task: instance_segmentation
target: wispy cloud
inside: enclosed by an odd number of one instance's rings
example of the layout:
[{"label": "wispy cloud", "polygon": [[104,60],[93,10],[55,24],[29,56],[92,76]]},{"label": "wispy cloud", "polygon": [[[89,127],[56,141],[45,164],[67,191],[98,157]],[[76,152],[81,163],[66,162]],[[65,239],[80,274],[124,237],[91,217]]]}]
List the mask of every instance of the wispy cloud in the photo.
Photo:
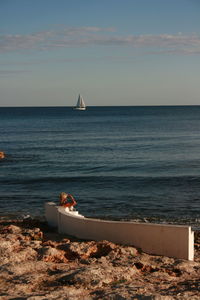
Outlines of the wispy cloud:
[{"label": "wispy cloud", "polygon": [[152,54],[161,53],[174,54],[176,53],[185,55],[194,54],[200,54],[200,36],[196,34],[186,35],[179,33],[173,35],[171,34],[149,35],[119,35],[114,28],[86,27],[69,27],[63,29],[57,30],[43,31],[26,35],[16,34],[8,34],[0,35],[0,53],[19,51],[41,50],[46,51],[51,49],[73,47],[103,46],[129,46],[135,48],[142,48]]},{"label": "wispy cloud", "polygon": [[14,75],[13,76],[25,73],[29,73],[31,71],[25,70],[1,70],[0,68],[0,77],[5,77],[10,76]]},{"label": "wispy cloud", "polygon": [[18,34],[0,34],[0,53],[13,51],[26,50],[46,50],[51,48],[80,46],[84,44],[90,44],[95,39],[95,35],[100,33],[102,34],[108,32],[113,32],[115,29],[111,28],[87,27],[69,27],[59,30],[43,31],[24,35]]}]

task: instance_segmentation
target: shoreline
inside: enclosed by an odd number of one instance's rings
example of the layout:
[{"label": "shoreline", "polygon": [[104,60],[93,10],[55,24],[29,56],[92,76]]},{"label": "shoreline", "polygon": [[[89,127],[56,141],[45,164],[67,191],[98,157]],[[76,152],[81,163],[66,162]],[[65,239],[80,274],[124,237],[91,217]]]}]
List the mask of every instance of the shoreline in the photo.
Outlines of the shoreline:
[{"label": "shoreline", "polygon": [[[160,219],[153,217],[144,217],[132,218],[108,217],[99,216],[95,217],[84,215],[87,218],[92,218],[99,219],[107,221],[120,221],[142,223],[160,224],[169,225],[173,225],[190,226],[193,232],[200,232],[200,224],[199,222],[193,223],[189,218],[181,221],[176,219],[176,221],[171,219],[169,220],[165,219],[167,220]],[[37,220],[42,222],[46,222],[45,214],[41,215],[33,215],[26,213],[28,214],[8,213],[7,214],[3,213],[5,214],[0,214],[0,220],[17,220],[22,221],[28,219],[32,220],[30,219]]]},{"label": "shoreline", "polygon": [[105,241],[96,242],[92,241],[85,241],[65,235],[61,235],[49,227],[46,222],[37,219],[29,218],[22,220],[5,220],[0,217],[0,249],[1,255],[0,259],[1,265],[0,290],[0,296],[2,300],[20,297],[31,300],[48,299],[142,299],[173,299],[200,299],[200,285],[199,281],[200,273],[200,232],[195,230],[195,257],[194,262],[161,256],[149,255],[136,248],[128,246],[124,246]]}]

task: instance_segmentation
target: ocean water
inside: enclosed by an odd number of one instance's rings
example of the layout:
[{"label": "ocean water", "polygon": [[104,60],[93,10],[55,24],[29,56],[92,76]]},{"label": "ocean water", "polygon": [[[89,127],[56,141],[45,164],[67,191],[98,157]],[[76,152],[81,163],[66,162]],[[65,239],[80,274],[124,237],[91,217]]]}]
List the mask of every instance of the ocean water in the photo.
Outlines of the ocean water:
[{"label": "ocean water", "polygon": [[196,228],[200,228],[200,106],[180,106],[152,107],[90,107],[85,111],[75,111],[68,107],[24,107],[0,108],[1,129],[0,134],[0,151],[6,152],[6,158],[0,161],[0,215],[30,216],[44,216],[44,202],[49,201],[58,201],[59,193],[64,191],[73,194],[78,203],[77,208],[81,214],[90,217],[118,220],[134,220],[148,222],[190,224]]}]

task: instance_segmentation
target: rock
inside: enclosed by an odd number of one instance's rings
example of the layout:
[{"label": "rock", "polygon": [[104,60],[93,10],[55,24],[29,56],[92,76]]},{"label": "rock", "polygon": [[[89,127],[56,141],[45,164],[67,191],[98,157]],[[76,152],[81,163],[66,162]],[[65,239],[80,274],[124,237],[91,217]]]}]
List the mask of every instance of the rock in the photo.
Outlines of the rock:
[{"label": "rock", "polygon": [[22,230],[19,226],[13,225],[8,225],[10,226],[5,226],[2,230],[1,228],[1,233],[7,234],[9,233],[14,234],[18,234],[22,232]]},{"label": "rock", "polygon": [[6,222],[0,219],[0,263],[1,267],[0,284],[0,298],[5,299],[29,299],[33,300],[54,299],[84,300],[103,299],[167,300],[187,300],[189,299],[196,300],[200,299],[200,284],[199,280],[200,276],[200,242],[198,232],[195,236],[196,249],[194,262],[165,257],[146,254],[133,247],[119,245],[105,241],[96,242],[94,241],[80,241],[74,238],[70,240],[66,236],[63,240],[63,236],[33,220]]},{"label": "rock", "polygon": [[99,242],[92,241],[90,242],[77,242],[69,243],[71,242],[63,243],[59,243],[56,248],[65,251],[65,255],[68,259],[69,260],[80,259],[85,260],[91,258],[99,258],[103,256],[107,256],[111,251],[117,247],[116,245],[112,243],[107,241],[103,241]]},{"label": "rock", "polygon": [[6,158],[5,157],[5,153],[2,151],[0,151],[0,159]]},{"label": "rock", "polygon": [[96,242],[92,242],[94,241],[90,242],[83,242],[81,243],[75,242],[65,245],[60,246],[59,248],[65,250],[66,252],[66,256],[67,256],[69,260],[78,258],[79,259],[87,259],[92,256],[98,251]]},{"label": "rock", "polygon": [[45,247],[47,248],[42,248],[41,253],[41,257],[45,262],[49,262],[64,263],[68,262],[68,260],[65,256],[65,251],[59,250],[55,248],[51,247]]}]

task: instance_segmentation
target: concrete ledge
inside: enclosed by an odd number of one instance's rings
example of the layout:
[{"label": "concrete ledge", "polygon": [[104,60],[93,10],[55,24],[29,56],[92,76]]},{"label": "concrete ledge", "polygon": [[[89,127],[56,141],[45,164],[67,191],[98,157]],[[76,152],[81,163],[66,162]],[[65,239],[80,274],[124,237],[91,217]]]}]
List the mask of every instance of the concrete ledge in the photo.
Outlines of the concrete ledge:
[{"label": "concrete ledge", "polygon": [[51,227],[56,227],[54,228],[58,227],[58,210],[59,206],[58,206],[53,202],[47,202],[49,203],[45,203],[45,217],[48,223]]},{"label": "concrete ledge", "polygon": [[45,216],[50,226],[57,227],[59,233],[64,233],[83,239],[90,239],[98,241],[101,240],[107,240],[115,243],[131,245],[141,249],[145,252],[150,254],[161,255],[182,259],[190,260],[194,260],[194,232],[192,232],[190,226],[169,225],[157,224],[152,224],[129,222],[108,221],[81,217],[69,212],[66,212],[64,207],[58,206],[51,202],[45,204]]}]

